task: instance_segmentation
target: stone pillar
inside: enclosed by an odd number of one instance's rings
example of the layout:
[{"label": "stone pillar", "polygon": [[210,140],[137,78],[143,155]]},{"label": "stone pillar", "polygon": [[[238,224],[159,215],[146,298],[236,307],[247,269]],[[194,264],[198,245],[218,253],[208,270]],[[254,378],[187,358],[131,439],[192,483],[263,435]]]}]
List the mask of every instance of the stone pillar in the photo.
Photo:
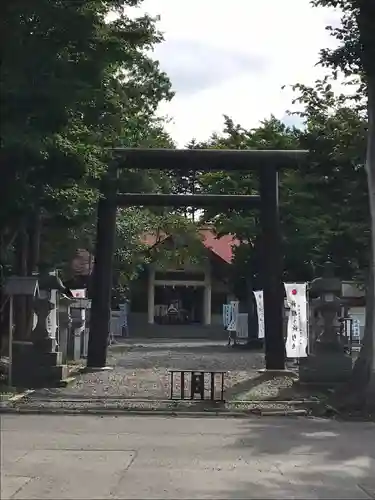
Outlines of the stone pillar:
[{"label": "stone pillar", "polygon": [[211,323],[211,298],[212,290],[211,283],[206,283],[204,290],[204,324],[206,325],[210,325]]},{"label": "stone pillar", "polygon": [[73,350],[72,348],[73,355],[73,359],[76,361],[80,359],[83,352],[83,347],[84,337],[86,318],[86,312],[85,308],[80,308],[72,307],[71,310],[72,321],[73,335]]},{"label": "stone pillar", "polygon": [[59,309],[58,313],[59,325],[58,346],[58,350],[62,353],[62,363],[66,365],[68,354],[68,347],[69,329],[70,331],[72,321],[70,311],[70,299],[61,298],[59,301]]},{"label": "stone pillar", "polygon": [[154,269],[150,267],[148,275],[148,324],[154,324],[154,315],[155,295],[155,290],[154,281],[155,273]]},{"label": "stone pillar", "polygon": [[208,261],[206,264],[205,275],[204,298],[204,302],[203,306],[204,308],[203,317],[205,325],[211,325],[211,298],[212,292],[211,273],[211,269],[210,264]]},{"label": "stone pillar", "polygon": [[53,306],[50,311],[47,317],[46,324],[47,331],[49,336],[52,340],[52,350],[55,351],[58,343],[57,334],[58,323],[57,316],[57,289],[51,289],[49,293],[49,300]]}]

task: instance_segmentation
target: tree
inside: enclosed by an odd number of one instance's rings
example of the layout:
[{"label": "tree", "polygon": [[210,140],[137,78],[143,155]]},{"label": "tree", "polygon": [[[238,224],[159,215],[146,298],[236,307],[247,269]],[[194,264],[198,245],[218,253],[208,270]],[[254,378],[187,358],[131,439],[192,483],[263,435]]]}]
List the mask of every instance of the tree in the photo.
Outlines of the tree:
[{"label": "tree", "polygon": [[371,248],[370,269],[366,299],[366,322],[363,346],[353,372],[353,378],[352,391],[345,392],[362,404],[374,406],[375,396],[375,3],[367,0],[314,0],[313,4],[319,6],[328,6],[342,9],[342,25],[335,29],[330,28],[334,37],[339,41],[339,47],[333,50],[323,50],[321,54],[321,62],[336,73],[339,69],[347,76],[354,78],[359,82],[363,95],[367,96],[367,104],[368,122],[366,168],[368,184],[369,204],[371,220]]},{"label": "tree", "polygon": [[[311,262],[314,269],[319,268],[328,257],[335,263],[338,275],[343,279],[363,279],[363,271],[368,269],[370,233],[370,222],[366,189],[367,183],[365,167],[367,124],[367,115],[358,104],[348,103],[344,95],[335,95],[330,84],[325,80],[316,82],[315,87],[300,85],[293,86],[298,95],[296,99],[305,109],[299,113],[305,124],[299,135],[300,147],[310,151],[308,160],[298,173],[298,181],[303,181],[300,192],[306,201],[310,200],[310,208],[305,204],[304,225],[308,231],[298,235],[298,239],[303,238],[305,250],[311,257]],[[300,202],[295,192],[283,209],[285,217],[289,207],[293,215]],[[295,238],[291,238],[293,245],[297,243]]]},{"label": "tree", "polygon": [[[339,97],[334,97],[328,86],[321,82],[314,88],[297,86],[298,97],[305,110],[301,113],[305,127],[301,130],[289,128],[274,118],[264,121],[259,127],[247,131],[227,118],[222,136],[212,138],[208,143],[208,147],[292,149],[309,148],[310,155],[306,166],[296,171],[287,169],[281,173],[280,188],[280,210],[284,249],[284,280],[310,280],[318,274],[320,268],[329,256],[333,260],[341,277],[351,279],[358,276],[368,262],[369,223],[367,199],[363,194],[366,189],[366,177],[364,167],[366,131],[366,120],[358,109],[344,105]],[[237,268],[252,274],[253,286],[260,287],[258,248],[257,242],[259,227],[256,213],[233,210],[222,211],[218,214],[208,209],[205,213],[206,220],[213,222],[218,233],[233,232],[243,244],[236,251]],[[253,172],[229,173],[216,172],[202,175],[200,179],[202,191],[214,193],[257,193],[257,177]]]},{"label": "tree", "polygon": [[[105,170],[108,157],[106,147],[136,144],[148,139],[147,130],[160,100],[171,98],[170,83],[167,77],[145,52],[161,39],[153,20],[147,16],[135,19],[127,15],[129,7],[138,4],[133,0],[122,2],[115,0],[105,2],[96,0],[68,2],[42,0],[37,3],[24,0],[13,2],[6,0],[2,5],[2,29],[4,48],[2,64],[1,95],[2,148],[1,157],[2,172],[0,222],[3,246],[13,241],[18,228],[27,226],[24,215],[47,204],[48,210],[69,198],[78,182],[87,195],[97,196],[95,182]],[[110,23],[105,19],[110,11],[117,12],[117,18]]]},{"label": "tree", "polygon": [[[77,249],[81,248],[93,253],[96,235],[96,215],[97,193],[87,196],[90,187],[73,186],[69,189],[60,191],[58,196],[54,200],[50,200],[48,213],[45,214],[41,249],[41,259],[45,264],[54,265],[63,270],[65,278],[71,278],[71,259]],[[119,267],[118,271],[121,275],[130,277],[134,271],[130,269],[133,257],[143,255],[139,248],[141,234],[151,230],[156,224],[162,214],[149,210],[128,208],[119,210],[117,220],[117,229],[118,239],[116,261]],[[172,181],[168,176],[158,172],[134,172],[130,170],[122,170],[118,183],[118,191],[129,192],[135,191],[150,192],[169,189]],[[139,130],[139,135],[143,134],[143,142],[156,147],[173,147],[173,142],[159,125],[150,121],[148,131]],[[136,138],[135,142],[129,145],[135,146],[139,144]]]},{"label": "tree", "polygon": [[[147,52],[161,40],[153,19],[147,16],[136,18],[129,15],[129,7],[137,5],[137,0],[118,1],[84,0],[75,1],[43,0],[36,2],[7,0],[1,4],[1,28],[4,44],[2,63],[0,105],[2,132],[1,168],[2,172],[0,218],[1,261],[9,257],[9,249],[14,248],[13,270],[24,275],[34,271],[39,258],[50,260],[50,252],[69,233],[74,238],[73,233],[90,224],[98,194],[99,180],[106,171],[109,158],[108,147],[157,143],[166,137],[161,123],[153,117],[160,100],[172,98],[170,81]],[[123,174],[122,181],[141,181],[129,171]],[[43,234],[42,255],[38,255],[40,234]],[[113,21],[108,21],[107,14],[112,11],[117,14]],[[143,175],[141,182],[147,181],[149,176]]]}]

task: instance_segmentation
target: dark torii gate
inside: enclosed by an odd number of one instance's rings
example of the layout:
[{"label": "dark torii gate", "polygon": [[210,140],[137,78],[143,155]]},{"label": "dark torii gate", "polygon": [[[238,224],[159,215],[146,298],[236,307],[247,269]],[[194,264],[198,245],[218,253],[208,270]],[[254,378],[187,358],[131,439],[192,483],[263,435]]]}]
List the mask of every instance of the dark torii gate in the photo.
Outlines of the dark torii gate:
[{"label": "dark torii gate", "polygon": [[[266,369],[285,369],[285,354],[283,336],[283,308],[282,277],[283,273],[281,239],[279,224],[278,171],[283,168],[295,167],[305,158],[307,151],[244,150],[160,149],[114,149],[115,162],[102,186],[102,196],[98,203],[97,226],[97,236],[93,277],[93,289],[87,364],[89,368],[105,368],[109,333],[112,281],[112,271],[116,225],[117,206],[172,206],[176,207],[191,206],[198,208],[213,206],[230,208],[260,208],[260,219],[262,231],[262,263],[264,308]],[[160,194],[118,193],[117,185],[118,171],[125,168],[143,170],[147,169],[175,171],[212,171],[257,170],[259,175],[259,195]]]}]

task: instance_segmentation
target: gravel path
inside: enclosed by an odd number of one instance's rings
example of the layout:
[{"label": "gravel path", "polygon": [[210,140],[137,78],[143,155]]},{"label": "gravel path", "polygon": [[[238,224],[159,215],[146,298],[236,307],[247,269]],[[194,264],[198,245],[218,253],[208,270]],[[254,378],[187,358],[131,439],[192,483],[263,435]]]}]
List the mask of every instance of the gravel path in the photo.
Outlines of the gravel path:
[{"label": "gravel path", "polygon": [[35,392],[35,397],[48,397],[53,399],[126,398],[149,399],[169,399],[169,370],[214,370],[227,372],[225,379],[225,387],[227,391],[233,392],[236,385],[242,388],[253,378],[258,375],[258,370],[264,366],[264,353],[229,348],[223,343],[204,342],[158,341],[126,342],[111,347],[109,351],[108,364],[113,367],[113,371],[90,373],[85,373],[77,377],[75,381],[66,388],[58,389],[46,389]]}]

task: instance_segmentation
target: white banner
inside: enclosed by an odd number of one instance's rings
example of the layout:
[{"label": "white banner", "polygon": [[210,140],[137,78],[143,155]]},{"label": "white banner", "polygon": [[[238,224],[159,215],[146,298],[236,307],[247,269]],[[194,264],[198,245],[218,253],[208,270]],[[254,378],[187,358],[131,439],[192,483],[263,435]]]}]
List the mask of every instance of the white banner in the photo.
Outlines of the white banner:
[{"label": "white banner", "polygon": [[307,357],[308,341],[307,308],[307,290],[306,283],[285,283],[286,296],[288,305],[290,309],[287,328],[286,351],[287,358],[298,358]]},{"label": "white banner", "polygon": [[263,295],[263,291],[254,291],[257,306],[258,324],[258,338],[264,338],[265,334],[264,333],[264,316]]}]

